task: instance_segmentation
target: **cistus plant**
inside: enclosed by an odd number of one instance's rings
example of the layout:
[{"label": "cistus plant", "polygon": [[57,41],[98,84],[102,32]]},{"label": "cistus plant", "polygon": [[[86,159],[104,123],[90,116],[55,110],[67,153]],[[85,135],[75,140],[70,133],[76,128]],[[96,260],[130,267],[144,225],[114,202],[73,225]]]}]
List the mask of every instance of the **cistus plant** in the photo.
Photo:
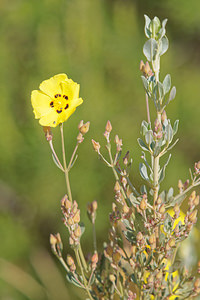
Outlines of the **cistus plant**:
[{"label": "cistus plant", "polygon": [[[169,73],[160,80],[160,63],[161,57],[168,49],[168,40],[166,36],[166,19],[161,23],[157,17],[151,20],[148,16],[145,16],[145,34],[147,38],[143,48],[143,52],[146,58],[146,62],[141,61],[140,66],[145,93],[147,114],[147,121],[143,121],[141,125],[141,137],[137,140],[142,150],[142,161],[139,167],[139,171],[144,183],[138,191],[129,178],[132,161],[129,152],[123,153],[123,145],[122,140],[117,134],[114,138],[115,148],[111,147],[111,138],[112,126],[110,121],[107,122],[104,134],[106,145],[106,154],[98,142],[92,139],[92,145],[98,156],[113,172],[115,181],[114,186],[115,197],[112,201],[112,210],[109,216],[110,224],[107,240],[104,244],[102,253],[97,248],[95,225],[97,206],[97,201],[90,202],[87,207],[87,213],[93,227],[93,251],[87,260],[81,248],[81,237],[84,231],[78,203],[74,198],[70,186],[69,173],[77,158],[76,152],[89,128],[89,122],[84,124],[82,120],[78,126],[77,142],[71,157],[67,162],[65,154],[63,124],[82,102],[79,96],[79,85],[71,80],[64,74],[57,75],[43,82],[40,86],[40,91],[32,91],[32,103],[36,117],[44,128],[45,134],[51,148],[54,161],[60,170],[65,174],[67,193],[61,201],[61,207],[64,224],[68,230],[70,247],[74,252],[74,256],[68,254],[66,258],[63,257],[63,244],[59,233],[50,235],[50,243],[53,252],[65,268],[67,280],[84,291],[86,299],[142,299],[146,300],[153,299],[157,300],[166,299],[186,299],[195,298],[200,292],[200,278],[195,278],[177,257],[178,250],[184,240],[188,238],[197,220],[197,208],[199,204],[199,197],[193,189],[200,184],[200,161],[194,164],[194,170],[190,170],[190,179],[183,182],[178,179],[178,193],[171,187],[167,190],[162,190],[161,184],[165,177],[165,172],[171,156],[170,151],[179,140],[175,138],[178,128],[178,119],[172,124],[166,113],[167,107],[176,96],[176,88],[171,86],[171,77]],[[63,163],[59,160],[53,145],[53,137],[50,127],[60,126],[62,142]],[[149,101],[153,101],[156,113],[155,121],[151,122],[149,107]],[[188,208],[185,214],[181,211],[182,202],[187,199],[188,203]],[[198,263],[198,273],[200,268]]]}]

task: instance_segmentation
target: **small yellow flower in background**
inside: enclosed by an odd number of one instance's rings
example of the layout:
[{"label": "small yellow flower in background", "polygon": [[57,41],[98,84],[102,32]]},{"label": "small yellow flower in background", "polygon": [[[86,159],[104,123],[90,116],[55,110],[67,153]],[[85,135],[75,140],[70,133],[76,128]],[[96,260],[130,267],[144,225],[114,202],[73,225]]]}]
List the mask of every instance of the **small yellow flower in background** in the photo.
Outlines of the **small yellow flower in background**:
[{"label": "small yellow flower in background", "polygon": [[36,119],[39,119],[39,123],[43,126],[55,127],[60,124],[67,120],[76,109],[77,106],[81,105],[83,101],[82,98],[79,98],[79,93],[80,85],[68,78],[66,74],[59,74],[54,76],[49,79],[42,82],[39,87],[40,90],[36,90],[32,91],[31,98],[31,102],[33,107],[33,111]]}]

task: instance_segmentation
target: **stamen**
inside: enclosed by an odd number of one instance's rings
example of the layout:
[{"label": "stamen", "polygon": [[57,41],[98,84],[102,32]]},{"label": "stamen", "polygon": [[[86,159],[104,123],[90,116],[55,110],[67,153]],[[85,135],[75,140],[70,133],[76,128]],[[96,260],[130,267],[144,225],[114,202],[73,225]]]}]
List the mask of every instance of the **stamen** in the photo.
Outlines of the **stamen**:
[{"label": "stamen", "polygon": [[61,113],[62,111],[62,109],[58,110],[56,110],[57,113]]},{"label": "stamen", "polygon": [[58,94],[55,94],[54,97],[57,98],[58,96]]},{"label": "stamen", "polygon": [[52,100],[50,103],[51,108],[52,107],[54,107],[54,102]]},{"label": "stamen", "polygon": [[64,109],[66,109],[70,106],[69,105],[68,103]]},{"label": "stamen", "polygon": [[64,97],[67,101],[68,100],[68,96],[64,95],[63,94],[63,99]]}]

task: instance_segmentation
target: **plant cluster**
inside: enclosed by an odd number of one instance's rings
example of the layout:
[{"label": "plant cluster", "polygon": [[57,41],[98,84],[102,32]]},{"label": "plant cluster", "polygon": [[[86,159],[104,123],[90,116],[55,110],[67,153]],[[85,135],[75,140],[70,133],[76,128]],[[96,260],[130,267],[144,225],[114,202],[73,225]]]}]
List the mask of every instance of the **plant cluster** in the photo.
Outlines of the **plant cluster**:
[{"label": "plant cluster", "polygon": [[[89,130],[89,122],[84,124],[82,120],[78,126],[78,133],[76,145],[68,164],[65,155],[63,123],[83,101],[79,96],[79,86],[65,75],[61,74],[55,76],[41,84],[40,91],[34,91],[32,95],[32,102],[36,118],[40,118],[40,124],[44,126],[44,130],[51,149],[54,161],[65,175],[67,189],[67,193],[61,201],[61,208],[63,216],[63,222],[69,232],[69,244],[74,252],[74,257],[68,254],[66,259],[63,258],[63,247],[60,234],[50,234],[50,242],[53,252],[64,266],[68,281],[85,290],[89,299],[144,299],[187,299],[195,297],[200,293],[200,278],[195,278],[177,258],[177,251],[182,242],[189,236],[197,219],[197,208],[199,204],[199,195],[192,189],[200,184],[200,161],[194,164],[194,171],[190,170],[190,180],[178,181],[178,194],[171,186],[167,191],[161,189],[161,183],[165,177],[165,172],[171,156],[170,151],[179,140],[174,138],[178,129],[178,119],[172,124],[166,113],[167,105],[175,98],[176,88],[171,86],[171,77],[168,73],[160,82],[160,58],[168,49],[168,40],[166,36],[166,19],[161,23],[157,17],[151,20],[148,16],[145,16],[145,34],[147,38],[143,48],[143,52],[147,60],[144,64],[141,60],[140,67],[145,92],[147,113],[147,121],[143,121],[141,127],[141,137],[137,140],[142,150],[142,161],[139,167],[139,171],[144,183],[138,191],[131,181],[129,175],[131,168],[132,160],[128,151],[123,156],[123,145],[122,140],[117,134],[114,138],[114,151],[111,141],[112,126],[110,121],[107,122],[104,134],[107,154],[103,152],[100,144],[92,139],[92,145],[98,156],[112,170],[115,179],[114,194],[110,216],[110,228],[108,234],[108,240],[104,243],[102,253],[97,248],[95,225],[97,206],[97,201],[89,203],[87,209],[87,213],[93,227],[93,245],[94,249],[91,255],[86,259],[81,247],[81,237],[84,231],[84,226],[80,221],[81,217],[77,202],[73,198],[70,186],[69,173],[77,158],[76,154],[79,146],[84,141],[84,136]],[[63,163],[60,162],[53,145],[53,138],[50,128],[59,125],[61,131],[62,143]],[[156,120],[152,123],[150,118],[149,101],[153,101],[156,112]],[[185,199],[188,199],[188,208],[186,214],[181,213],[181,205]],[[161,157],[166,157],[165,162],[161,163]],[[200,263],[197,268],[199,273]]]}]

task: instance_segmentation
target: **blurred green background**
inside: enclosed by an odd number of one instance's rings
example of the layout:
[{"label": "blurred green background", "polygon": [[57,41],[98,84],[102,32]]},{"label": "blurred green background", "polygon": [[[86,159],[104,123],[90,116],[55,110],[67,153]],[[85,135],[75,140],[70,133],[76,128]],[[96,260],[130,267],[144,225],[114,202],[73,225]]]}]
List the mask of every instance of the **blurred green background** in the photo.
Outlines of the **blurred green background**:
[{"label": "blurred green background", "polygon": [[[123,138],[124,153],[129,149],[134,161],[131,177],[137,188],[142,182],[138,174],[138,167],[141,153],[136,141],[139,134],[141,121],[146,118],[144,92],[140,77],[139,64],[143,58],[142,48],[145,41],[144,30],[144,13],[153,18],[156,14],[160,19],[168,18],[167,33],[170,43],[169,51],[163,56],[161,63],[161,79],[170,72],[172,80],[177,89],[177,97],[169,106],[167,113],[172,122],[180,118],[179,142],[172,152],[173,156],[166,173],[167,177],[161,188],[168,188],[172,185],[176,187],[179,177],[184,181],[188,178],[188,169],[200,158],[199,101],[200,71],[200,3],[195,0],[162,0],[54,0],[0,0],[0,7],[0,154],[0,240],[0,300],[84,299],[83,293],[65,282],[65,273],[51,253],[49,243],[49,234],[60,232],[66,248],[68,244],[68,234],[61,221],[60,200],[65,193],[65,183],[63,175],[55,166],[41,127],[34,118],[30,101],[30,92],[38,87],[40,82],[58,73],[65,73],[82,86],[80,94],[85,102],[65,124],[65,134],[67,153],[71,153],[76,142],[77,124],[82,119],[91,122],[91,128],[79,150],[79,158],[71,173],[71,183],[74,197],[78,202],[82,212],[81,219],[87,226],[82,242],[85,253],[92,251],[91,227],[87,219],[86,204],[96,199],[98,203],[97,233],[99,250],[107,236],[108,216],[113,198],[113,188],[114,180],[111,171],[99,161],[91,146],[92,138],[104,144],[103,134],[106,122],[110,120],[113,126],[112,138],[116,134]],[[59,127],[53,130],[55,146],[60,156],[60,138]]]}]

